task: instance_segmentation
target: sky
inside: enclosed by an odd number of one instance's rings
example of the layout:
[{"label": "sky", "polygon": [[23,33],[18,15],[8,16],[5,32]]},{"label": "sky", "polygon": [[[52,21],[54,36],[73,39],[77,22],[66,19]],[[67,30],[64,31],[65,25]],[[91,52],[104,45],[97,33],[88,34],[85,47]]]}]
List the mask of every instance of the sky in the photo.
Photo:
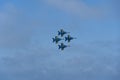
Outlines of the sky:
[{"label": "sky", "polygon": [[[120,26],[120,14],[119,5],[120,1],[116,0],[0,0],[0,80],[120,80],[120,32],[119,34]],[[67,45],[71,46],[63,51],[58,50],[58,46],[52,42],[52,38],[57,35],[57,31],[61,29],[65,29],[63,30],[70,32],[70,35],[77,38],[69,43],[62,41]]]}]

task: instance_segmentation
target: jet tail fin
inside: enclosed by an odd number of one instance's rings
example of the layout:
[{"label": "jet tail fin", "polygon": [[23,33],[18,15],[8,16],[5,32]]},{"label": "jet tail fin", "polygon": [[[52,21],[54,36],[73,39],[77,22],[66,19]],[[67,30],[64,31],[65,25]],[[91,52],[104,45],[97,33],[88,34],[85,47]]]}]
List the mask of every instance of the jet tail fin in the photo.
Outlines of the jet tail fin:
[{"label": "jet tail fin", "polygon": [[60,31],[58,31],[58,35],[60,35]]},{"label": "jet tail fin", "polygon": [[65,41],[67,41],[67,37],[65,37]]},{"label": "jet tail fin", "polygon": [[62,48],[60,47],[62,46],[58,45],[58,49]]},{"label": "jet tail fin", "polygon": [[54,43],[55,41],[54,37],[53,39],[52,37],[53,41]]}]

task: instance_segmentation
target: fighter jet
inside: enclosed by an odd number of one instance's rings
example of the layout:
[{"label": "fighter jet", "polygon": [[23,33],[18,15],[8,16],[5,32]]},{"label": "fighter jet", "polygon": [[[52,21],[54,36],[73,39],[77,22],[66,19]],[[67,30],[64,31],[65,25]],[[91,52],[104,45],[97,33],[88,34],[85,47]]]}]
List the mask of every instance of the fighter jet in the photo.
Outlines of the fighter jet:
[{"label": "fighter jet", "polygon": [[64,48],[69,47],[71,46],[66,45],[65,46],[62,42],[61,45],[58,45],[59,49],[64,50]]},{"label": "fighter jet", "polygon": [[64,34],[70,33],[71,32],[66,32],[62,29],[61,28],[59,32],[58,30],[58,35],[61,35],[62,38]]},{"label": "fighter jet", "polygon": [[70,41],[77,38],[71,37],[69,34],[66,38],[65,36],[65,41],[71,42]]},{"label": "fighter jet", "polygon": [[55,41],[56,45],[59,41],[64,40],[62,39],[57,36],[54,37],[56,38],[52,38],[53,40],[53,44]]}]

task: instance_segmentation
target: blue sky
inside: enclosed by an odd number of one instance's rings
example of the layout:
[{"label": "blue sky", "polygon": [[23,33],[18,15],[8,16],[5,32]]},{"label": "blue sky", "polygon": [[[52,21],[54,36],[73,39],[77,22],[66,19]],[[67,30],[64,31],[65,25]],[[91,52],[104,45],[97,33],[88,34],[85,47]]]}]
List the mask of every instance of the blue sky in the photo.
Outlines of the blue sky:
[{"label": "blue sky", "polygon": [[[119,32],[120,28],[119,27],[120,23],[119,22],[120,18],[119,11],[119,1],[111,0],[0,0],[0,80],[120,80],[120,53],[119,55],[120,49],[120,37]],[[57,31],[62,28],[67,31],[71,32],[71,36],[78,37],[70,43],[71,48],[67,48],[63,51],[59,51],[57,45],[52,43],[52,37],[57,36]]]}]

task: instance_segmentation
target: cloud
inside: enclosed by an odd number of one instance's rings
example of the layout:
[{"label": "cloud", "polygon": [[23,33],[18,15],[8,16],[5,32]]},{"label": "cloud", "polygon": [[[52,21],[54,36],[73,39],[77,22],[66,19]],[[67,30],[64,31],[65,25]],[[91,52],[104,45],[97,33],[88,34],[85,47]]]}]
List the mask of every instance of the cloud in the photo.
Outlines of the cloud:
[{"label": "cloud", "polygon": [[[45,48],[40,45],[36,43],[30,44],[29,43],[31,40],[32,35],[34,34],[34,30],[35,26],[31,26],[30,21],[32,20],[29,20],[25,18],[21,15],[19,15],[19,10],[14,7],[16,6],[12,5],[11,4],[11,9],[7,8],[0,12],[0,40],[0,47],[10,48],[12,47],[14,48],[27,46],[23,49],[15,49],[12,51],[10,50],[7,52],[1,54],[5,54],[8,53],[9,55],[2,57],[0,57],[0,79],[3,80],[119,80],[120,78],[119,76],[120,72],[120,65],[119,61],[120,61],[119,55],[115,48],[119,48],[119,46],[116,47],[116,42],[97,42],[85,44],[83,44],[71,45],[74,47],[68,48],[62,52],[48,48],[47,43]],[[63,0],[61,1],[57,1],[62,3],[59,4],[62,5]],[[66,2],[64,5],[67,3],[67,6],[69,1],[66,0]],[[73,5],[73,3],[69,3],[69,5],[71,4]],[[38,32],[39,32],[43,30],[38,30]],[[79,3],[74,3],[74,4],[78,4]],[[28,22],[24,21],[28,20]],[[40,32],[41,36],[44,36],[41,34]],[[42,41],[41,39],[40,37],[40,41]],[[29,46],[25,45],[29,44]],[[17,17],[20,16],[21,18]],[[82,15],[84,14],[79,14]]]},{"label": "cloud", "polygon": [[[119,74],[119,65],[120,67],[119,60],[119,56],[112,56],[116,53],[112,53],[113,55],[109,55],[109,53],[108,53],[111,48],[110,47],[107,51],[102,48],[101,46],[96,46],[100,48],[96,52],[96,48],[95,46],[91,44],[88,44],[81,47],[81,45],[76,47],[78,48],[66,51],[61,52],[61,54],[58,54],[58,52],[56,52],[56,50],[39,47],[31,46],[31,49],[29,46],[28,49],[18,51],[17,50],[15,55],[11,57],[5,57],[1,58],[0,63],[0,74],[2,74],[4,79],[6,75],[7,75],[8,78],[14,80],[37,80],[41,79],[42,80],[75,80],[81,80],[79,79],[86,80],[114,80],[114,79],[118,80],[120,79]],[[105,43],[106,42],[102,43],[105,44]],[[9,80],[7,79],[5,79],[5,80]],[[114,43],[110,44],[111,45]],[[74,52],[71,52],[72,51]],[[100,51],[102,52],[99,52]]]},{"label": "cloud", "polygon": [[48,4],[52,5],[60,9],[70,13],[70,14],[74,14],[80,16],[82,18],[96,18],[94,17],[99,18],[104,15],[103,14],[102,12],[104,12],[99,8],[98,8],[91,6],[80,0],[81,1],[75,0],[45,0]]},{"label": "cloud", "polygon": [[30,38],[31,38],[35,28],[32,24],[31,26],[32,22],[31,24],[32,20],[30,19],[26,19],[26,17],[24,17],[21,13],[19,9],[17,9],[15,5],[10,3],[7,3],[3,5],[3,9],[0,12],[0,48],[20,48],[24,47],[30,42]]}]

